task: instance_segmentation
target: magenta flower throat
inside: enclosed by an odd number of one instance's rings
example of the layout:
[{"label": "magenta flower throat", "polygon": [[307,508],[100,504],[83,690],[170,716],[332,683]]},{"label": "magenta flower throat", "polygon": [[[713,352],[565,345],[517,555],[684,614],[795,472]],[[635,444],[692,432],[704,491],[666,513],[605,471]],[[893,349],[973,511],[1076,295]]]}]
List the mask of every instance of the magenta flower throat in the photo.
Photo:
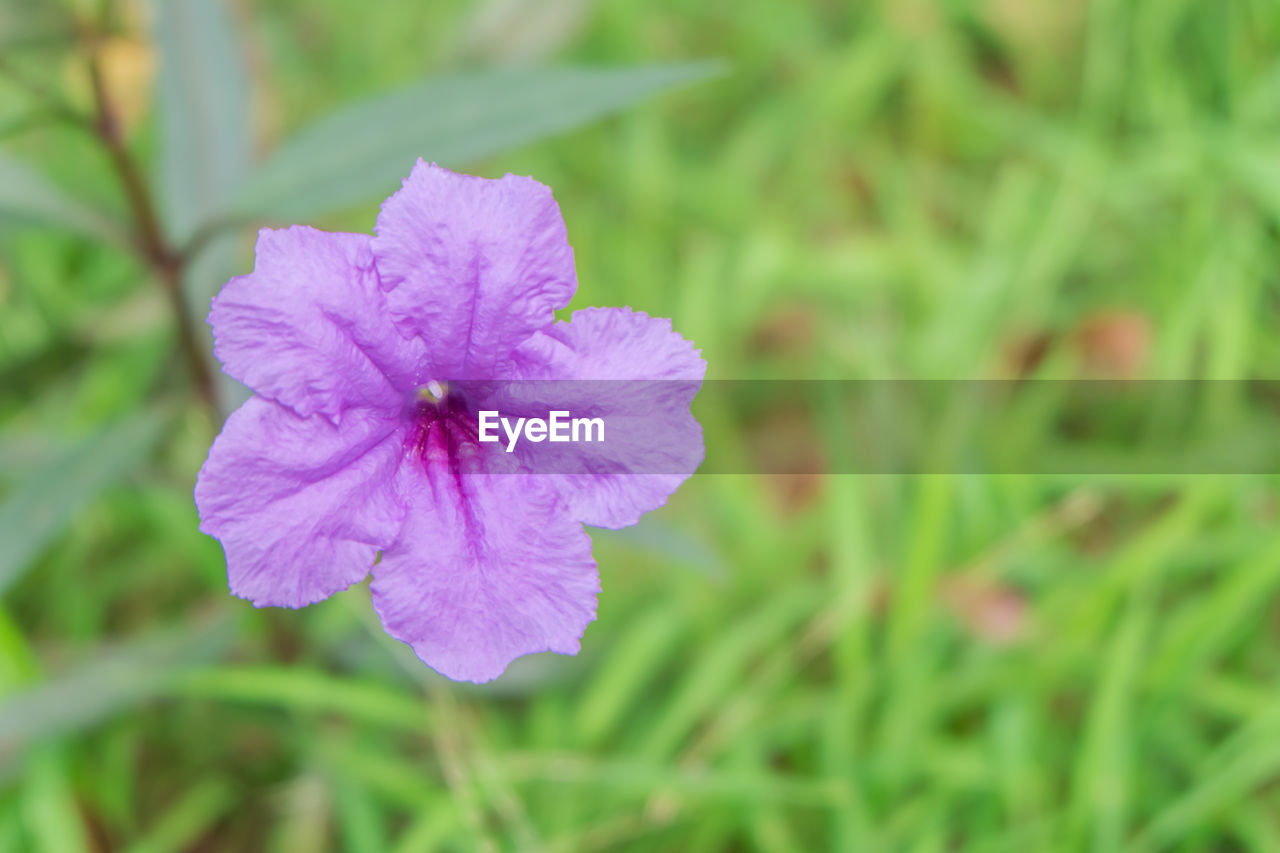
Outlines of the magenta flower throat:
[{"label": "magenta flower throat", "polygon": [[[701,430],[686,409],[706,370],[699,352],[664,320],[625,308],[587,308],[558,323],[552,313],[568,304],[577,287],[573,256],[557,204],[546,186],[517,175],[489,181],[418,162],[401,189],[383,203],[373,237],[296,227],[259,232],[254,272],[230,280],[213,302],[209,318],[223,370],[255,392],[226,422],[198,476],[194,494],[204,532],[220,540],[225,552],[231,592],[260,606],[302,607],[372,576],[372,602],[388,634],[411,646],[421,660],[451,679],[493,680],[515,657],[544,650],[574,655],[595,612],[599,581],[584,525],[623,528],[663,503],[702,460]],[[565,462],[568,445],[538,444],[507,451],[508,441],[479,440],[476,411],[486,405],[534,411],[528,393],[511,387],[581,380],[575,399],[616,433],[636,457],[666,459],[645,469],[607,464],[600,444]],[[684,392],[655,392],[656,406],[671,405],[684,445],[674,462],[669,445],[637,450],[652,431],[627,406],[655,407],[625,390],[631,380],[667,382]],[[537,468],[525,450],[554,448],[557,465]],[[584,396],[595,383],[613,390]]]}]

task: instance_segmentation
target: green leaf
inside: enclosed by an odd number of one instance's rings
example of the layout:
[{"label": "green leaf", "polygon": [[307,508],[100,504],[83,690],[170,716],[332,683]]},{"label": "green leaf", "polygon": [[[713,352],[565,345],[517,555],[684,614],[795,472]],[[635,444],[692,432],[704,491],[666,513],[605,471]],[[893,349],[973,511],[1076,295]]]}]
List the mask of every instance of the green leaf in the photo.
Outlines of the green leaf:
[{"label": "green leaf", "polygon": [[226,652],[235,636],[234,621],[223,615],[172,630],[158,632],[100,653],[67,673],[39,685],[10,695],[0,705],[0,757],[9,760],[18,749],[33,743],[87,727],[125,708],[134,706],[160,693],[186,670],[219,658]]},{"label": "green leaf", "polygon": [[76,802],[76,796],[69,766],[70,762],[65,750],[51,748],[38,751],[32,755],[24,767],[21,779],[21,809],[34,850],[81,851],[91,849],[85,836],[84,827]]},{"label": "green leaf", "polygon": [[127,848],[127,853],[160,853],[198,849],[201,837],[212,830],[217,821],[233,808],[236,802],[236,786],[224,776],[200,779],[192,788],[184,793],[151,827],[144,838]]},{"label": "green leaf", "polygon": [[251,121],[249,81],[236,31],[224,0],[165,0],[156,4],[155,36],[160,58],[157,94],[162,145],[160,169],[160,188],[166,222],[172,236],[180,242],[188,238],[222,206],[248,169],[251,152]]},{"label": "green leaf", "polygon": [[575,126],[621,108],[655,92],[710,76],[720,69],[718,62],[698,63],[619,69],[493,70],[441,78],[346,107],[311,125],[283,144],[247,181],[230,215],[240,217],[260,216],[289,221],[309,219],[393,192],[419,157],[450,167],[471,162]]},{"label": "green leaf", "polygon": [[0,217],[60,228],[86,236],[119,245],[128,243],[124,233],[103,214],[70,198],[25,163],[0,153]]},{"label": "green leaf", "polygon": [[[162,0],[156,4],[155,38],[160,58],[157,98],[162,143],[159,188],[166,230],[175,243],[184,244],[226,207],[250,167],[252,144],[251,97],[249,78],[239,38],[225,0]],[[183,283],[184,293],[195,317],[203,318],[213,294],[238,270],[242,247],[235,235],[225,235],[209,244],[188,264]],[[212,358],[212,341],[203,322],[196,323],[205,337],[203,350],[217,383],[217,393],[224,415],[248,397],[243,388],[220,372]]]},{"label": "green leaf", "polygon": [[647,551],[666,560],[695,568],[712,577],[722,578],[727,576],[728,571],[724,561],[714,549],[680,529],[672,526],[657,518],[645,518],[640,524],[615,530],[601,529],[592,532],[597,541],[628,545],[638,550]]},{"label": "green leaf", "polygon": [[65,442],[59,442],[35,430],[25,431],[10,431],[0,435],[0,483],[6,483],[37,473],[52,462],[57,456],[66,452],[67,446]]},{"label": "green leaf", "polygon": [[427,724],[429,709],[415,696],[370,681],[340,678],[312,669],[271,666],[230,666],[192,671],[173,686],[183,695],[254,704],[280,706],[295,715],[314,712],[333,713],[374,724],[381,728],[420,729]]},{"label": "green leaf", "polygon": [[60,4],[46,2],[42,0],[7,0],[0,4],[0,48],[7,51],[28,48],[55,46],[68,46],[73,44],[75,35],[68,25],[66,12]]},{"label": "green leaf", "polygon": [[22,571],[63,528],[86,503],[145,456],[159,438],[165,419],[155,411],[132,416],[74,444],[20,481],[0,506],[0,571],[0,594],[19,577]]}]

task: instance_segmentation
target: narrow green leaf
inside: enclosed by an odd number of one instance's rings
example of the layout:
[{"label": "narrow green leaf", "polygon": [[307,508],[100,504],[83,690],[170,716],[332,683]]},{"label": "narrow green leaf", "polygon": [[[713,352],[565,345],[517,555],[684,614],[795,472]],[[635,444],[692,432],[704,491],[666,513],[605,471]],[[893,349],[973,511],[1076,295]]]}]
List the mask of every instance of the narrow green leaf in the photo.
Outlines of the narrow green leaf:
[{"label": "narrow green leaf", "polygon": [[392,193],[418,158],[455,167],[587,122],[661,90],[707,77],[720,68],[714,61],[672,65],[618,69],[492,70],[437,79],[346,107],[297,133],[252,174],[235,202],[233,215],[299,221]]},{"label": "narrow green leaf", "polygon": [[[1170,849],[1210,816],[1229,806],[1244,802],[1261,787],[1268,785],[1280,770],[1280,747],[1275,738],[1277,716],[1274,711],[1259,717],[1252,726],[1242,746],[1230,740],[1220,751],[1222,761],[1214,766],[1205,766],[1184,790],[1167,802],[1162,802],[1154,818],[1133,840],[1127,849],[1137,851]],[[1229,758],[1225,755],[1229,747],[1232,753]]]},{"label": "narrow green leaf", "polygon": [[640,524],[616,530],[601,529],[592,533],[597,541],[605,541],[631,546],[637,550],[646,551],[664,559],[700,570],[711,577],[720,578],[727,576],[727,569],[723,559],[717,551],[682,530],[655,518],[646,518]]},{"label": "narrow green leaf", "polygon": [[199,781],[193,788],[182,795],[153,825],[144,838],[128,848],[128,853],[167,853],[193,849],[201,836],[209,831],[213,824],[226,814],[235,803],[235,788],[226,778],[216,777]]},{"label": "narrow green leaf", "polygon": [[8,759],[23,746],[87,727],[118,711],[138,704],[154,696],[170,682],[176,674],[191,666],[217,659],[225,652],[234,636],[233,623],[225,617],[147,636],[102,653],[60,677],[6,697],[0,707],[0,758]]},{"label": "narrow green leaf", "polygon": [[848,803],[849,789],[845,779],[795,775],[781,772],[766,773],[683,768],[669,763],[630,759],[596,759],[571,753],[542,754],[513,751],[502,758],[503,768],[508,778],[517,783],[529,781],[553,781],[562,785],[586,786],[589,790],[607,788],[651,794],[657,789],[667,788],[684,801],[694,799],[719,799],[755,805],[769,803],[800,803],[813,808],[841,807]]},{"label": "narrow green leaf", "polygon": [[160,187],[167,227],[176,240],[185,240],[222,206],[247,170],[251,156],[250,87],[237,35],[224,0],[165,0],[156,4],[155,36],[160,58],[157,95],[162,145],[160,168]]},{"label": "narrow green leaf", "polygon": [[455,831],[459,823],[458,810],[442,808],[417,812],[410,823],[399,837],[394,848],[394,853],[426,853],[444,848],[443,843],[450,833]]},{"label": "narrow green leaf", "polygon": [[[226,0],[162,0],[156,4],[155,36],[160,58],[157,98],[162,143],[159,186],[166,231],[177,244],[184,244],[223,210],[249,169],[252,150],[251,92],[246,64]],[[188,265],[182,288],[195,318],[203,318],[212,295],[237,271],[242,246],[234,235],[225,235],[207,245]],[[205,353],[215,378],[220,407],[225,415],[248,397],[243,388],[219,371],[212,358],[212,344],[203,322],[196,323],[205,335]]]},{"label": "narrow green leaf", "polygon": [[40,471],[56,459],[59,455],[67,453],[67,445],[31,429],[23,432],[9,431],[0,435],[0,482],[9,482]]},{"label": "narrow green leaf", "polygon": [[416,697],[369,681],[338,678],[319,671],[268,666],[250,667],[240,666],[207,669],[191,672],[174,687],[184,695],[213,699],[284,707],[293,713],[316,712],[336,713],[383,727],[418,730],[428,723],[428,710]]},{"label": "narrow green leaf", "polygon": [[377,800],[369,788],[355,780],[340,778],[335,780],[336,818],[343,840],[344,849],[361,853],[376,853],[387,849],[384,815]]},{"label": "narrow green leaf", "polygon": [[616,728],[627,712],[636,707],[642,694],[680,639],[681,622],[673,618],[668,605],[652,609],[636,619],[626,633],[616,643],[611,653],[609,666],[598,668],[593,674],[593,679],[576,700],[576,730],[585,744],[595,745]]},{"label": "narrow green leaf", "polygon": [[84,828],[77,805],[67,757],[64,750],[51,746],[37,751],[30,757],[21,780],[20,806],[27,832],[33,849],[47,851],[78,851],[89,850]]},{"label": "narrow green leaf", "polygon": [[29,166],[21,161],[0,153],[0,217],[64,229],[78,234],[122,246],[127,242],[124,233],[103,214],[67,196]]},{"label": "narrow green leaf", "polygon": [[20,481],[0,506],[0,573],[0,593],[7,589],[28,565],[88,501],[141,460],[159,438],[166,419],[157,411],[148,411],[123,419],[93,435],[71,445],[69,449]]}]

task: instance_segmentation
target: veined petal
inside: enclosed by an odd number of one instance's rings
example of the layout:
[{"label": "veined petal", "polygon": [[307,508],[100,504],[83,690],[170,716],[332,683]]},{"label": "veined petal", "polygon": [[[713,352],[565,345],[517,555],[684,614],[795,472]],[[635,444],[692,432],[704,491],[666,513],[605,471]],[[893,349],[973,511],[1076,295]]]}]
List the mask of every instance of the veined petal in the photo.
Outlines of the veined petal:
[{"label": "veined petal", "polygon": [[368,235],[325,232],[297,225],[286,230],[260,230],[253,273],[230,280],[214,300],[209,318],[215,336],[215,352],[227,373],[261,394],[287,406],[303,417],[319,412],[334,422],[352,406],[375,406],[397,410],[406,391],[414,387],[422,360],[422,345],[394,334],[384,294],[378,286]]},{"label": "veined petal", "polygon": [[373,247],[378,273],[398,329],[404,335],[425,340],[434,379],[494,378],[505,375],[513,350],[531,334],[552,324],[554,310],[566,306],[577,288],[573,257],[559,209],[549,189],[531,178],[508,175],[498,181],[463,175],[419,161],[399,191],[385,201],[378,217]]},{"label": "veined petal", "polygon": [[[646,513],[661,506],[701,463],[704,451],[701,426],[688,410],[707,368],[699,350],[672,329],[671,321],[623,308],[589,308],[574,312],[569,322],[558,322],[550,329],[533,337],[520,351],[527,377],[560,380],[606,380],[597,382],[584,381],[582,386],[593,398],[593,406],[610,426],[615,443],[622,442],[623,458],[630,469],[653,473],[561,473],[540,475],[562,495],[574,518],[593,526],[619,528],[634,524]],[[595,458],[597,445],[579,444],[567,451],[579,456],[584,470],[607,470],[607,459]]]},{"label": "veined petal", "polygon": [[580,524],[570,520],[556,494],[524,475],[457,475],[445,465],[403,465],[400,487],[409,508],[398,543],[384,551],[371,584],[373,603],[388,634],[411,646],[420,659],[451,679],[484,682],[498,677],[515,657],[545,651],[576,655],[584,629],[594,619],[599,584],[590,541]]},{"label": "veined petal", "polygon": [[405,510],[394,490],[395,473],[400,460],[402,437],[396,420],[367,409],[350,409],[336,426],[321,416],[301,417],[279,403],[255,396],[229,417],[198,476],[195,493],[202,531],[220,540],[225,551],[231,592],[258,605],[299,607],[321,600],[365,578],[378,551],[395,541]]}]

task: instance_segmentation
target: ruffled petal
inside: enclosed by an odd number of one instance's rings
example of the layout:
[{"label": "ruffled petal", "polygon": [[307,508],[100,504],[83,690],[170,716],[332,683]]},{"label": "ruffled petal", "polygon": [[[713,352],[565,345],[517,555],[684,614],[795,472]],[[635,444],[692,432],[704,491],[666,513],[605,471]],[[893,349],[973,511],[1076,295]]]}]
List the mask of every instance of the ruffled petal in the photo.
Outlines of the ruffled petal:
[{"label": "ruffled petal", "polygon": [[416,463],[402,467],[401,488],[409,508],[399,542],[384,552],[371,584],[373,603],[388,634],[411,646],[422,661],[451,679],[484,682],[496,678],[518,656],[545,651],[576,655],[585,627],[594,620],[599,583],[590,540],[579,524],[569,519],[555,493],[520,475],[458,475],[442,465],[433,465],[428,472]]},{"label": "ruffled petal", "polygon": [[569,507],[570,514],[584,524],[611,529],[618,529],[634,525],[647,513],[663,506],[691,474],[563,474],[531,475],[550,481],[549,485],[557,491]]},{"label": "ruffled petal", "polygon": [[215,352],[226,372],[261,395],[280,402],[304,417],[319,412],[335,422],[346,409],[360,405],[399,409],[404,393],[414,387],[423,363],[421,342],[407,341],[394,334],[385,297],[378,284],[368,235],[325,232],[297,225],[285,230],[262,229],[258,237],[254,272],[230,280],[214,300],[209,318],[215,336]]},{"label": "ruffled petal", "polygon": [[373,247],[378,273],[398,329],[406,337],[421,337],[426,343],[434,379],[494,378],[508,375],[512,351],[532,333],[551,325],[554,310],[566,306],[577,288],[572,254],[561,213],[549,189],[531,178],[508,175],[498,181],[463,175],[419,161],[399,191],[385,201],[378,217]]},{"label": "ruffled petal", "polygon": [[[602,415],[609,428],[609,444],[538,445],[525,451],[540,458],[534,470],[556,469],[557,473],[542,475],[564,498],[574,518],[593,526],[617,528],[633,525],[646,513],[661,506],[702,462],[704,447],[701,427],[688,408],[702,381],[707,366],[698,349],[672,329],[671,321],[623,308],[590,308],[576,311],[569,322],[561,322],[527,342],[520,352],[525,377],[555,380],[552,391],[563,399],[575,395],[590,398],[590,409]],[[607,474],[611,461],[629,473]],[[575,461],[586,473],[569,473]]]},{"label": "ruffled petal", "polygon": [[349,410],[337,426],[319,415],[303,418],[278,403],[254,396],[228,418],[197,478],[195,493],[202,531],[220,540],[225,551],[231,592],[258,605],[300,607],[321,600],[365,578],[378,550],[394,542],[405,512],[393,488],[403,440],[396,420],[369,410]]},{"label": "ruffled petal", "polygon": [[670,319],[653,317],[630,308],[608,308],[592,307],[575,311],[568,322],[561,321],[528,341],[519,354],[524,378],[564,380],[665,380],[702,381],[707,366],[699,350],[674,330]]}]

